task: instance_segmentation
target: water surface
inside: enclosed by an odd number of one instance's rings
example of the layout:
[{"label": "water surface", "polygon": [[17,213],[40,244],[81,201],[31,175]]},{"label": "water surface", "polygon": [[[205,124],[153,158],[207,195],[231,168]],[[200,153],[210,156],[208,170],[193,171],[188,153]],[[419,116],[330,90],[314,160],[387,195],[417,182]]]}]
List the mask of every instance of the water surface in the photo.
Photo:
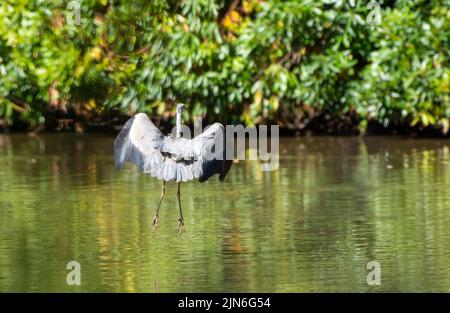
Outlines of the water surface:
[{"label": "water surface", "polygon": [[[196,182],[182,184],[182,200],[187,232],[180,237],[176,232],[178,215],[175,184],[168,185],[156,233],[151,233],[149,225],[160,194],[161,183],[150,177],[143,175],[131,164],[118,173],[114,168],[112,149],[113,137],[105,135],[48,134],[31,137],[23,134],[0,135],[0,291],[50,291],[197,292],[241,291],[246,292],[376,291],[450,291],[450,141],[429,139],[414,140],[394,137],[352,138],[282,138],[280,144],[280,168],[275,172],[260,172],[258,160],[235,163],[223,184],[215,178],[203,184]],[[73,259],[81,264],[81,286],[66,285],[67,263]],[[381,264],[381,286],[367,286],[367,263],[374,260]]]}]

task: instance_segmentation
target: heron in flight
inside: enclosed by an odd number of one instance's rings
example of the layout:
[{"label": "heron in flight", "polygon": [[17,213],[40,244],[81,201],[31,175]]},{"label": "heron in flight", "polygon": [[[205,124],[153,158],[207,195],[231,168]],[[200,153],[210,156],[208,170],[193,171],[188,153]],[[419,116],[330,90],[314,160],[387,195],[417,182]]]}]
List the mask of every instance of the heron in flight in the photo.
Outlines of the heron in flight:
[{"label": "heron in flight", "polygon": [[192,139],[182,138],[182,113],[184,109],[184,104],[178,104],[176,111],[176,136],[169,135],[165,136],[151,121],[146,114],[140,113],[130,118],[121,130],[114,143],[115,163],[117,170],[121,169],[125,161],[136,164],[142,172],[163,181],[160,199],[150,226],[155,230],[158,222],[159,211],[165,194],[165,183],[171,181],[176,181],[178,186],[177,196],[179,208],[178,232],[181,234],[185,229],[181,205],[181,199],[180,187],[181,183],[197,179],[202,183],[215,174],[219,174],[219,180],[222,182],[230,169],[233,160],[226,160],[225,128],[221,123],[215,123],[207,128],[204,132]]}]

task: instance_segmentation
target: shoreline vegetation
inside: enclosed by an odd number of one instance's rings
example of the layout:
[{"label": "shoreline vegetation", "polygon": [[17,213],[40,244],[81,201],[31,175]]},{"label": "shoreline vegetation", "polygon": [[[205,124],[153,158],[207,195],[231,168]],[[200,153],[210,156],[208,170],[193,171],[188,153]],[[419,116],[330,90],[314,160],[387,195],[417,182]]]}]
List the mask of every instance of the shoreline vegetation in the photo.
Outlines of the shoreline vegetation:
[{"label": "shoreline vegetation", "polygon": [[195,117],[202,117],[205,125],[219,120],[222,124],[242,125],[278,124],[282,135],[373,135],[396,134],[415,136],[449,137],[450,123],[450,0],[394,0],[390,1],[372,0],[371,7],[364,1],[329,0],[325,1],[231,0],[187,0],[183,1],[161,0],[150,1],[103,0],[65,1],[16,0],[0,2],[0,132],[39,132],[70,131],[78,133],[95,131],[114,132],[132,115],[145,111],[162,130],[170,129],[173,122],[176,102],[186,103],[187,109],[183,117],[185,124],[192,124]]},{"label": "shoreline vegetation", "polygon": [[[343,116],[319,116],[308,123],[301,128],[292,128],[280,126],[280,136],[381,136],[394,136],[398,135],[410,137],[423,137],[450,138],[449,134],[444,134],[441,129],[437,128],[406,125],[393,125],[387,128],[375,121],[368,123],[364,133],[358,128],[357,117],[349,115]],[[59,132],[80,134],[89,133],[118,133],[130,116],[123,115],[117,112],[95,116],[89,116],[89,120],[82,116],[61,112],[53,114],[46,114],[46,123],[31,127],[27,123],[19,122],[9,125],[6,120],[0,120],[0,134],[17,133],[61,133]],[[172,113],[168,113],[163,117],[158,117],[150,116],[155,125],[165,133],[169,133],[175,125],[174,117]],[[203,123],[203,128],[215,122],[206,120]],[[192,129],[194,124],[188,121],[186,125]],[[277,125],[274,120],[271,125]],[[227,124],[225,121],[220,122]]]}]

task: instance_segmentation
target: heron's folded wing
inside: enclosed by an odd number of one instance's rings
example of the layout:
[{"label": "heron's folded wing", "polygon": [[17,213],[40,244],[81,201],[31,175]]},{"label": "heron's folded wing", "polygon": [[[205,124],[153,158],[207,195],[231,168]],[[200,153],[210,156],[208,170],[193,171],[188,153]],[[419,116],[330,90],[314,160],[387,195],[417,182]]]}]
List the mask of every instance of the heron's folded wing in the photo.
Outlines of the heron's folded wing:
[{"label": "heron's folded wing", "polygon": [[139,113],[127,121],[114,142],[115,164],[117,169],[122,168],[124,162],[131,162],[137,165],[142,172],[147,173],[151,173],[160,168],[164,162],[164,158],[160,151],[160,147],[165,137],[144,113]]}]

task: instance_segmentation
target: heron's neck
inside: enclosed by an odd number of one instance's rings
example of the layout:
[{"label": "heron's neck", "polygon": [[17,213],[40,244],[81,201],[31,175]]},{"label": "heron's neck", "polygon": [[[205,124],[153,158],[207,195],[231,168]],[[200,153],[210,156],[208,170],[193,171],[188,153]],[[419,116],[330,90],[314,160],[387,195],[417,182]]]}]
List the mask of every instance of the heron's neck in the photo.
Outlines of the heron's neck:
[{"label": "heron's neck", "polygon": [[182,128],[182,124],[181,113],[177,112],[176,119],[176,137],[181,137]]}]

